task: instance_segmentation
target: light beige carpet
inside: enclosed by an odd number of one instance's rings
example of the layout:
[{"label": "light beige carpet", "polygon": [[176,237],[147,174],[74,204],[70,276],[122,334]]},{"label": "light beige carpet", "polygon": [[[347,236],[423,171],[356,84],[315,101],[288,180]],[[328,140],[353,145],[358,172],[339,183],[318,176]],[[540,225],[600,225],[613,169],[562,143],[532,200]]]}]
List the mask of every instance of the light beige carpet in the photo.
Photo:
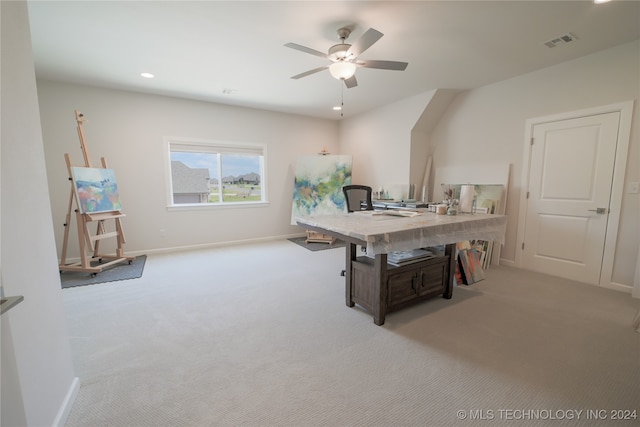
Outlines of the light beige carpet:
[{"label": "light beige carpet", "polygon": [[[285,240],[273,242],[167,255],[149,255],[143,278],[63,290],[76,371],[82,385],[66,426],[335,426],[640,425],[638,421],[624,423],[610,420],[610,410],[640,410],[640,336],[631,326],[639,304],[627,294],[505,267],[489,269],[487,279],[470,287],[455,287],[451,301],[438,298],[387,316],[385,325],[379,328],[361,307],[347,308],[344,301],[343,248],[312,252]],[[588,419],[588,410],[604,410],[608,419]]]}]

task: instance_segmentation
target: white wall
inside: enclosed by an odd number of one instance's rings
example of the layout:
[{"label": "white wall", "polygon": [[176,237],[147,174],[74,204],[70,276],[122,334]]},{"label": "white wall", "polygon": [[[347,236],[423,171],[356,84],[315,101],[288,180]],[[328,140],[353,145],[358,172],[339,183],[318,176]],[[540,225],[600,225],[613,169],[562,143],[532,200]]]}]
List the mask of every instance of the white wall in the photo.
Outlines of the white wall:
[{"label": "white wall", "polygon": [[[458,95],[432,133],[430,143],[434,145],[434,167],[482,164],[511,163],[512,167],[507,212],[509,219],[505,246],[501,256],[506,260],[515,261],[518,209],[520,197],[525,125],[527,119],[611,104],[629,100],[636,100],[625,183],[640,181],[640,101],[640,42],[636,41],[609,49],[571,61],[467,92]],[[627,194],[625,190],[622,209],[612,282],[632,286],[640,236],[638,195]]]},{"label": "white wall", "polygon": [[2,374],[1,425],[53,426],[63,424],[79,384],[74,376],[55,248],[43,148],[26,1],[1,1],[0,5],[1,15],[1,84],[2,88],[1,109],[1,218],[1,241],[2,291],[7,296],[24,295],[24,301],[2,316]]},{"label": "white wall", "polygon": [[[455,97],[461,91],[449,89],[437,89],[422,114],[413,128],[411,136],[410,167],[410,183],[415,185],[416,193],[414,198],[422,200],[424,183],[428,157],[433,155],[434,148],[431,142],[431,133]],[[427,181],[427,187],[424,195],[426,200],[424,201],[433,201],[437,200],[432,192],[432,181],[435,175],[435,171],[433,166]]]},{"label": "white wall", "polygon": [[340,147],[342,154],[353,154],[353,184],[371,185],[374,189],[397,184],[410,184],[410,166],[412,130],[432,98],[437,91],[428,91],[375,110],[342,121],[340,128]]},{"label": "white wall", "polygon": [[[325,146],[331,153],[338,154],[338,122],[300,116],[165,97],[38,80],[38,91],[57,247],[60,253],[70,190],[64,155],[70,153],[74,165],[82,165],[83,161],[76,126],[74,110],[80,110],[88,120],[84,125],[86,141],[93,166],[100,166],[99,158],[104,156],[116,175],[125,218],[123,223],[126,237],[125,253],[149,253],[153,251],[287,236],[302,233],[302,229],[290,223],[295,161],[298,156],[319,153]],[[166,171],[163,136],[259,143],[267,144],[268,206],[255,208],[240,207],[168,212],[165,181]],[[78,257],[76,233],[72,229],[70,256]]]},{"label": "white wall", "polygon": [[[636,298],[640,298],[640,247],[639,248],[638,255],[638,259],[636,264],[636,268],[634,280],[634,286],[632,292],[632,296]],[[639,244],[640,245],[640,241]]]}]

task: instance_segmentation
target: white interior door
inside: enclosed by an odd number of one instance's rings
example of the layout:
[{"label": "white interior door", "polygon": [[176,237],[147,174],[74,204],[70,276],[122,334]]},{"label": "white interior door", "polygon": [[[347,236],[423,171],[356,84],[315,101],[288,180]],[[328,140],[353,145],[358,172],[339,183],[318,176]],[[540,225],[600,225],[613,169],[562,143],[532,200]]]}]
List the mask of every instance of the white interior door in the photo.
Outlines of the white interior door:
[{"label": "white interior door", "polygon": [[595,284],[599,283],[605,244],[620,118],[619,111],[585,117],[538,124],[534,127],[531,147],[529,181],[523,249],[523,267],[556,276],[564,277],[583,282]]}]

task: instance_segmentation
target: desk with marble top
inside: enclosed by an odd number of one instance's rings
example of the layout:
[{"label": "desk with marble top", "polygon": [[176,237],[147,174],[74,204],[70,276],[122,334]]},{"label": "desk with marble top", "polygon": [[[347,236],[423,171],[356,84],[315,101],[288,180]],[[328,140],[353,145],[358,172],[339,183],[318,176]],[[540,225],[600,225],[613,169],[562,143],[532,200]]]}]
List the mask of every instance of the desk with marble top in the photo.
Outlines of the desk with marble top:
[{"label": "desk with marble top", "polygon": [[[335,237],[346,242],[345,275],[345,286],[346,306],[353,307],[356,303],[372,313],[376,325],[384,324],[386,314],[438,295],[448,299],[452,296],[455,267],[455,243],[467,240],[488,240],[503,243],[507,220],[506,215],[475,214],[441,215],[417,209],[415,216],[405,217],[386,211],[362,211],[350,213],[297,218],[296,222],[305,228]],[[445,245],[444,252],[435,257],[399,266],[388,265],[388,253]],[[367,256],[356,257],[358,244],[366,249]]]}]

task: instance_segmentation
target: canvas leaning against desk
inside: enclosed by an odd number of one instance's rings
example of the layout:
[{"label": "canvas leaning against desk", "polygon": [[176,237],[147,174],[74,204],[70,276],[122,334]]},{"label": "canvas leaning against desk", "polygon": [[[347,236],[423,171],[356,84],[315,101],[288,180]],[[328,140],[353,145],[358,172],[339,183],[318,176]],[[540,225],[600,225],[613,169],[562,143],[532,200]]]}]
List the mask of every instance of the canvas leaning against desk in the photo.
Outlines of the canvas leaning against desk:
[{"label": "canvas leaning against desk", "polygon": [[[357,303],[373,313],[375,325],[383,325],[387,313],[440,294],[447,298],[451,298],[453,286],[452,282],[455,268],[455,242],[467,240],[493,240],[503,243],[506,229],[507,216],[501,215],[477,214],[465,214],[450,216],[421,211],[414,216],[407,217],[381,214],[374,211],[363,211],[352,213],[298,218],[297,223],[305,228],[322,232],[347,242],[345,264],[346,305],[350,307]],[[399,267],[388,266],[386,254],[396,251],[405,251],[439,245],[447,245],[443,256]],[[366,246],[367,254],[375,258],[356,256],[356,245]]]}]

